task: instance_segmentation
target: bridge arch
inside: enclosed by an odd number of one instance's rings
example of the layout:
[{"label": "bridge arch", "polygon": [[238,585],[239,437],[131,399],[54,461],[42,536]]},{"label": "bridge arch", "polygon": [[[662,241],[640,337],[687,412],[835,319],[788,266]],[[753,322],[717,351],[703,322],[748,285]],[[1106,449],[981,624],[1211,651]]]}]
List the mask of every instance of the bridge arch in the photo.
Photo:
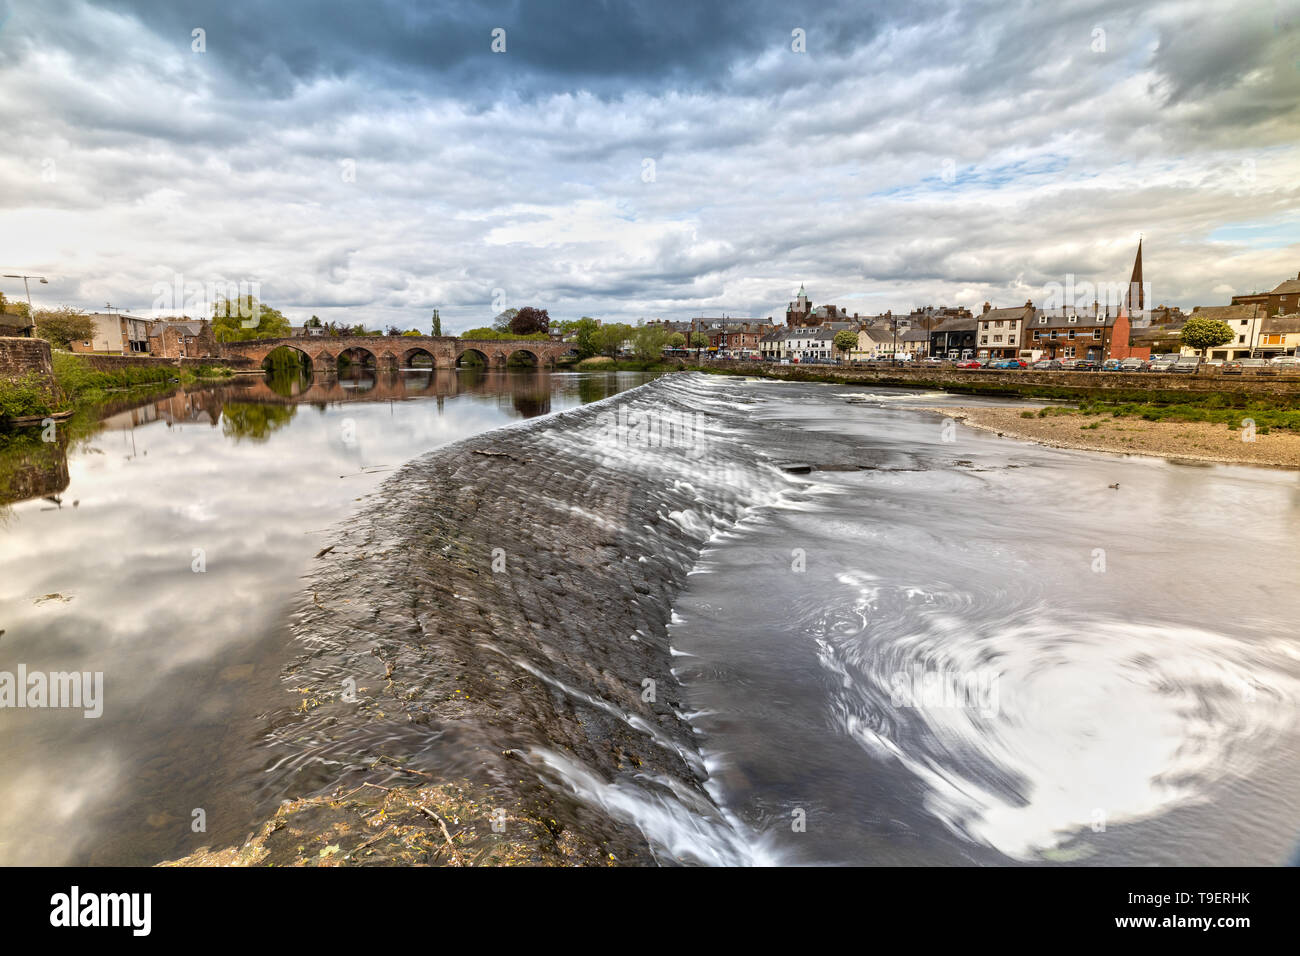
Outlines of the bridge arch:
[{"label": "bridge arch", "polygon": [[261,363],[261,367],[268,372],[302,371],[307,373],[311,372],[314,364],[310,355],[304,350],[296,346],[285,344],[280,344],[266,353]]},{"label": "bridge arch", "polygon": [[415,368],[434,367],[436,363],[435,355],[430,349],[423,347],[414,347],[405,351],[402,357],[401,367],[406,368]]},{"label": "bridge arch", "polygon": [[354,345],[341,350],[338,356],[337,363],[340,370],[345,367],[374,369],[378,366],[378,360],[374,352],[364,346]]},{"label": "bridge arch", "polygon": [[464,348],[456,357],[456,367],[488,367],[491,363],[488,355],[484,352],[476,348]]},{"label": "bridge arch", "polygon": [[522,366],[535,368],[540,367],[545,363],[542,357],[537,351],[526,348],[518,348],[506,355],[505,365],[518,367]]}]

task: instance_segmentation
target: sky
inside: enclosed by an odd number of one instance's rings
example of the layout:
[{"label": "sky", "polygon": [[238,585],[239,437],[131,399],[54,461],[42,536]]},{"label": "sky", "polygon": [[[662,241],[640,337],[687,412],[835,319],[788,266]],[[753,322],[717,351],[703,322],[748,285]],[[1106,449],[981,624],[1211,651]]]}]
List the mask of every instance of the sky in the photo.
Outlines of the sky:
[{"label": "sky", "polygon": [[[1127,282],[1139,236],[1152,301],[1175,306],[1215,305],[1300,275],[1300,0],[1113,2],[673,2],[669,0],[495,0],[479,3],[120,0],[0,0],[0,272],[47,276],[31,290],[36,305],[198,314],[208,296],[240,286],[290,317],[427,330],[435,307],[448,333],[486,324],[503,308],[535,305],[559,320],[588,315],[614,322],[724,315],[780,318],[802,283],[813,301],[867,314],[927,305],[1041,304],[1053,285]],[[21,299],[22,280],[0,279],[0,292]]]}]

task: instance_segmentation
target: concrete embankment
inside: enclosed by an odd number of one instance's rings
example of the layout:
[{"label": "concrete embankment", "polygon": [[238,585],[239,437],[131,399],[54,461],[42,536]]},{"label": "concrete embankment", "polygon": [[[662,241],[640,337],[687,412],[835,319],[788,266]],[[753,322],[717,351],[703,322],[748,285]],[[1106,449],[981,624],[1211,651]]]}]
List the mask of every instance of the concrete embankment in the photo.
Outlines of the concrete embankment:
[{"label": "concrete embankment", "polygon": [[703,789],[705,774],[681,704],[666,632],[673,601],[706,540],[755,504],[780,494],[792,480],[730,438],[741,415],[718,399],[719,381],[689,374],[669,376],[611,399],[440,449],[402,467],[322,551],[292,626],[300,654],[285,671],[286,688],[298,705],[276,716],[270,742],[275,797],[296,797],[242,847],[195,854],[182,863],[565,863],[742,862],[746,848]]}]

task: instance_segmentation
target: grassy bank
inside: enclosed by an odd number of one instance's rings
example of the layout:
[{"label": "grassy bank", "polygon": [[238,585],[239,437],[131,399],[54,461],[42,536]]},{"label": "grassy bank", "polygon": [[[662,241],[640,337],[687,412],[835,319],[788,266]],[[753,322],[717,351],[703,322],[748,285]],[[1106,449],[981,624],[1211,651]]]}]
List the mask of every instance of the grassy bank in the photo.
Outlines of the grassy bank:
[{"label": "grassy bank", "polygon": [[581,371],[618,371],[663,372],[675,370],[680,366],[668,364],[658,360],[615,359],[597,356],[579,361],[574,368]]},{"label": "grassy bank", "polygon": [[32,372],[19,378],[0,380],[0,421],[38,415],[49,415],[65,409],[67,401],[57,388],[52,388],[46,379],[38,373]]},{"label": "grassy bank", "polygon": [[[1300,433],[1300,405],[1282,400],[1235,402],[1226,394],[1212,393],[1193,401],[1184,400],[1170,403],[1085,400],[1075,408],[1046,408],[1021,413],[1022,418],[1072,416],[1088,419],[1108,416],[1114,418],[1137,418],[1154,422],[1194,422],[1226,425],[1229,430],[1238,430],[1247,419],[1254,423],[1258,434],[1267,434],[1273,427]],[[1095,421],[1080,426],[1094,429],[1099,426]]]},{"label": "grassy bank", "polygon": [[109,370],[97,369],[74,354],[55,351],[52,356],[55,378],[60,388],[72,403],[93,399],[95,394],[123,389],[171,384],[192,384],[200,380],[230,377],[234,373],[227,367],[215,364],[189,368],[135,365],[123,362],[122,367]]},{"label": "grassy bank", "polygon": [[18,378],[0,380],[0,421],[30,416],[55,414],[102,401],[112,392],[146,387],[159,388],[231,377],[234,373],[230,368],[217,364],[186,368],[168,366],[134,365],[124,361],[121,367],[109,370],[95,368],[78,355],[54,350],[52,357],[54,385],[35,371]]}]

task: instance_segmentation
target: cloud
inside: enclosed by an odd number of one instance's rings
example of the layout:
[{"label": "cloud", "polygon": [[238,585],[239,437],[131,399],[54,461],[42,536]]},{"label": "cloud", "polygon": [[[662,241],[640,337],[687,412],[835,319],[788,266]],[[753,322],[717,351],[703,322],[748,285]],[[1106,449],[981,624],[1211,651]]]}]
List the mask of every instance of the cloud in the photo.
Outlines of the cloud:
[{"label": "cloud", "polygon": [[[1224,6],[1221,2],[1013,4],[837,4],[489,3],[430,9],[420,4],[89,3],[60,0],[0,14],[0,112],[8,147],[0,156],[0,255],[8,269],[48,273],[51,303],[149,305],[158,279],[248,279],[289,316],[420,326],[436,306],[452,330],[490,319],[494,289],[563,317],[591,314],[614,320],[713,313],[778,315],[801,281],[816,299],[873,311],[924,304],[1008,304],[1068,273],[1106,283],[1125,279],[1139,232],[1156,298],[1189,306],[1225,302],[1224,288],[1270,287],[1296,271],[1300,249],[1293,223],[1277,217],[1300,202],[1300,73],[1295,62],[1296,25],[1271,1]],[[507,30],[507,53],[490,52],[494,27]],[[793,28],[806,31],[807,53],[791,50]],[[192,52],[192,29],[205,29],[206,52]]]}]

